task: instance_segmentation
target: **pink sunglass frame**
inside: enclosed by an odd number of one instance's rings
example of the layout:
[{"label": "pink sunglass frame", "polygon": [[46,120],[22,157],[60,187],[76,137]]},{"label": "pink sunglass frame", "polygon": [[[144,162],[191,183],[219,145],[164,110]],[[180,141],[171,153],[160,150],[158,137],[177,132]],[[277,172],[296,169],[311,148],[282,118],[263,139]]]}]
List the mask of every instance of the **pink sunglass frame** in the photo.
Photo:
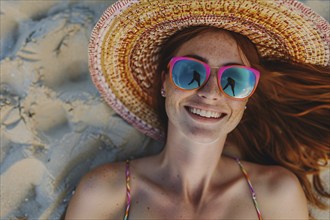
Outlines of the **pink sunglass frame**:
[{"label": "pink sunglass frame", "polygon": [[[177,56],[178,57],[173,57],[168,64],[169,71],[172,84],[177,88],[184,91],[192,91],[197,90],[203,87],[208,81],[210,77],[211,73],[211,69],[218,68],[217,77],[217,82],[219,90],[226,96],[232,99],[239,100],[244,100],[252,96],[254,93],[256,89],[259,82],[260,76],[260,72],[257,70],[247,66],[241,65],[233,65],[218,67],[212,67],[210,66],[206,63],[200,60],[191,57]],[[254,74],[256,78],[256,82],[254,87],[250,94],[246,97],[242,98],[238,98],[231,96],[224,92],[220,84],[220,80],[218,79],[221,79],[222,75],[226,69],[232,68],[233,67],[238,67],[246,69],[250,71]],[[173,80],[173,76],[172,71],[174,66],[176,62],[180,61],[183,60],[188,60],[197,62],[203,65],[206,71],[206,79],[202,84],[200,87],[193,89],[184,89],[177,86]]]}]

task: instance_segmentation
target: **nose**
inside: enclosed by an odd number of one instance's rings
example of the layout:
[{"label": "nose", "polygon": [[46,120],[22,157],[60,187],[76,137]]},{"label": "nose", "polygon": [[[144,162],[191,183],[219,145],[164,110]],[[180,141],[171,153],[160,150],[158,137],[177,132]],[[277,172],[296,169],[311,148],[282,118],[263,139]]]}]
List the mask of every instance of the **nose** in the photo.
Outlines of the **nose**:
[{"label": "nose", "polygon": [[217,78],[217,74],[215,73],[211,73],[210,77],[204,86],[200,88],[197,92],[198,95],[203,98],[211,100],[218,100],[222,95],[218,86]]}]

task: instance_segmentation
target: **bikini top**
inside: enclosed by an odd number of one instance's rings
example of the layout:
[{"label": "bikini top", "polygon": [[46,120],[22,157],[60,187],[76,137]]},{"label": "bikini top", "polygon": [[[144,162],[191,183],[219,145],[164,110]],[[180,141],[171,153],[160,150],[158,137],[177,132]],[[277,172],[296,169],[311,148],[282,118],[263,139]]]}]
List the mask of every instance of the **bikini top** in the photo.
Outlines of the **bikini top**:
[{"label": "bikini top", "polygon": [[[254,205],[258,216],[258,220],[262,220],[262,218],[260,210],[257,202],[256,195],[255,191],[254,190],[249,177],[243,165],[238,158],[235,158],[235,159],[239,166],[246,180],[250,190],[253,202]],[[127,199],[126,209],[125,213],[124,220],[128,220],[129,212],[131,203],[130,186],[130,175],[129,162],[127,159],[126,164],[126,172],[125,170],[126,178],[126,193]]]}]

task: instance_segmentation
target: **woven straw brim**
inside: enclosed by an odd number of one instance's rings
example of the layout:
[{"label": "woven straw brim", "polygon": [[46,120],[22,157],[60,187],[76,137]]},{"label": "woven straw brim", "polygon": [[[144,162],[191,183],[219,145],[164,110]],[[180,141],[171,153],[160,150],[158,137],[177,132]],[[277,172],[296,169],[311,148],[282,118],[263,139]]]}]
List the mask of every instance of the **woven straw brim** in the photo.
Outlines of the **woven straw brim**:
[{"label": "woven straw brim", "polygon": [[144,133],[153,138],[160,140],[165,136],[156,112],[152,105],[151,95],[154,91],[153,84],[157,66],[158,52],[163,41],[180,29],[190,26],[208,25],[225,29],[239,33],[248,37],[256,46],[263,59],[276,60],[289,60],[295,62],[325,66],[329,65],[329,55],[330,33],[329,23],[324,19],[302,4],[292,0],[281,1],[251,0],[167,0],[161,1],[145,0],[118,1],[106,10],[93,30],[89,48],[89,62],[92,79],[102,95],[111,107],[130,123]]}]

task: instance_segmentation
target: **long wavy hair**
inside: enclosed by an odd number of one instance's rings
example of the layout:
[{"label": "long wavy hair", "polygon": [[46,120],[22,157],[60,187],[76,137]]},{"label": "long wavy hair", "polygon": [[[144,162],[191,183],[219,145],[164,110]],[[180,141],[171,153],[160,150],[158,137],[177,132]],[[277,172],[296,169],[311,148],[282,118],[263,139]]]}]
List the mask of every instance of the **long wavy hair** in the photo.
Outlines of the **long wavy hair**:
[{"label": "long wavy hair", "polygon": [[[261,59],[253,43],[245,36],[228,31],[236,41],[238,45],[249,61],[252,67],[258,69],[261,73],[259,85],[254,95],[249,99],[248,106],[240,123],[228,136],[228,140],[238,146],[240,153],[245,160],[266,165],[279,165],[288,169],[298,177],[309,203],[323,209],[329,208],[321,201],[320,196],[330,198],[330,193],[325,191],[320,176],[320,171],[327,168],[327,164],[330,153],[330,78],[329,68],[310,65],[299,64],[288,61],[267,61]],[[177,32],[164,42],[159,53],[159,64],[157,72],[158,76],[167,71],[167,64],[183,43],[202,33],[222,30],[217,28],[204,26],[186,28]],[[161,77],[156,77],[155,95],[154,99],[164,128],[166,128],[168,119],[165,112],[164,99],[160,94],[161,83]],[[312,177],[312,185],[308,177]]]}]

